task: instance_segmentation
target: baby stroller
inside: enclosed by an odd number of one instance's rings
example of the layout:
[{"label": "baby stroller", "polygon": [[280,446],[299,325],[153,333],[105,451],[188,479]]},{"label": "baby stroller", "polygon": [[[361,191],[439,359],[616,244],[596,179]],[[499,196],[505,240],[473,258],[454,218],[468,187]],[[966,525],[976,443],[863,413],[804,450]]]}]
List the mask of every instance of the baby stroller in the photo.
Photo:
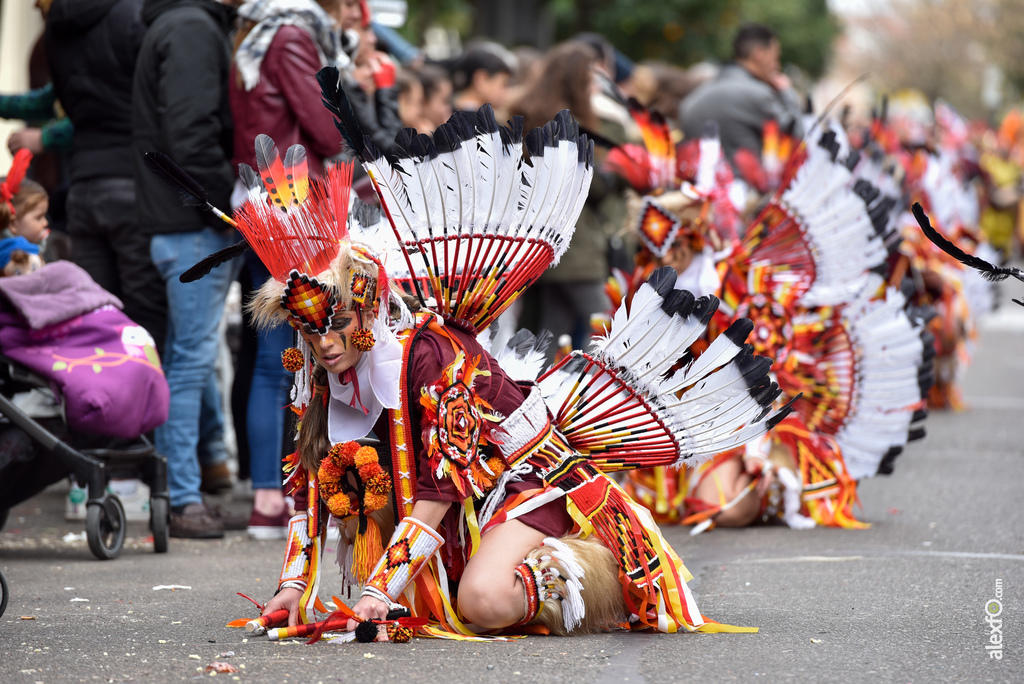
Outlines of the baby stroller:
[{"label": "baby stroller", "polygon": [[120,301],[95,284],[83,270],[68,262],[55,262],[29,275],[0,279],[0,517],[1,529],[10,508],[70,474],[87,491],[86,536],[90,550],[98,559],[113,559],[122,552],[126,534],[126,515],[118,496],[106,490],[110,478],[139,477],[150,487],[151,527],[156,553],[167,552],[169,537],[169,499],[166,461],[144,434],[166,420],[169,394],[151,336],[120,312]]}]

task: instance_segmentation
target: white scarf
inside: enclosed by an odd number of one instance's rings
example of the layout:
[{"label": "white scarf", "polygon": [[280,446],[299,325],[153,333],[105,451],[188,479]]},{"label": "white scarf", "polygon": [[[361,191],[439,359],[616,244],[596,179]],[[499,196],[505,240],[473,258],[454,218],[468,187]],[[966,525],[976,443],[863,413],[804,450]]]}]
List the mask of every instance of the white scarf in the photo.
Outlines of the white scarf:
[{"label": "white scarf", "polygon": [[259,83],[261,64],[279,28],[286,25],[298,26],[308,31],[316,45],[321,65],[326,66],[333,65],[343,69],[348,66],[350,60],[343,50],[341,37],[334,26],[334,20],[313,0],[253,0],[242,5],[238,12],[239,16],[256,24],[240,44],[235,56],[235,61],[246,91],[252,90]]},{"label": "white scarf", "polygon": [[359,389],[358,400],[356,396],[356,388],[353,383],[343,383],[338,374],[328,373],[330,399],[328,409],[328,436],[331,443],[336,444],[362,438],[369,433],[385,408],[394,409],[400,406],[400,380],[402,369],[403,347],[392,331],[378,320],[374,322],[373,333],[377,342],[369,352],[363,353],[354,368]]}]

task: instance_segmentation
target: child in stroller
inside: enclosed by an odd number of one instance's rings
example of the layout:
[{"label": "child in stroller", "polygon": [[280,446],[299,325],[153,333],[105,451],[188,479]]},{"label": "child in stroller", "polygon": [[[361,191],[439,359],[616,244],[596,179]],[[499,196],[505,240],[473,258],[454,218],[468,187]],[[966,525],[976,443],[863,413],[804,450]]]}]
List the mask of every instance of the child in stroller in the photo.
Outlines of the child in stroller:
[{"label": "child in stroller", "polygon": [[[89,489],[86,528],[90,549],[99,558],[114,558],[121,552],[125,534],[125,515],[120,501],[106,490],[109,479],[120,476],[141,477],[151,489],[151,525],[157,552],[167,551],[169,501],[167,491],[166,462],[143,435],[166,420],[169,394],[152,337],[121,312],[121,301],[95,284],[84,270],[69,262],[56,262],[15,278],[0,278],[0,413],[7,420],[0,424],[0,528],[9,509],[69,474]],[[49,390],[61,403],[38,401]],[[0,259],[4,257],[7,239],[0,242]]]}]

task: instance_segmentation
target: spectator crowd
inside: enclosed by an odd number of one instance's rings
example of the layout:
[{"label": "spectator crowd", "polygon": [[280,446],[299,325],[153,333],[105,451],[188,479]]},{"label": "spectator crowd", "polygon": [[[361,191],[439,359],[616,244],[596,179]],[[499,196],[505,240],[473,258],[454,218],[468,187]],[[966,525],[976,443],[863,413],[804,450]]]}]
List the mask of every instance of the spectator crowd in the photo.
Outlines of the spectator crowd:
[{"label": "spectator crowd", "polygon": [[[699,138],[708,120],[718,123],[723,152],[730,160],[739,148],[760,154],[763,124],[772,119],[791,135],[800,136],[800,107],[794,90],[780,69],[780,43],[766,26],[745,26],[736,36],[733,61],[721,67],[705,64],[686,69],[660,63],[634,64],[599,34],[581,34],[542,53],[531,47],[508,48],[485,40],[474,40],[448,59],[432,60],[393,30],[377,23],[366,0],[55,0],[39,1],[46,28],[42,40],[50,82],[29,92],[0,95],[0,117],[24,120],[28,126],[7,140],[11,152],[26,148],[37,156],[31,175],[39,179],[34,223],[29,209],[19,209],[5,236],[20,235],[39,246],[46,260],[71,259],[124,304],[124,312],[154,337],[171,394],[168,421],[154,431],[156,446],[169,460],[172,536],[198,538],[222,537],[225,529],[247,529],[254,538],[283,538],[291,512],[281,490],[281,456],[293,449],[287,394],[291,379],[279,362],[294,333],[288,326],[257,332],[247,317],[225,337],[224,311],[234,282],[239,282],[243,299],[269,275],[255,256],[222,266],[198,282],[180,283],[179,276],[193,264],[239,240],[234,228],[201,207],[189,206],[144,167],[144,153],[164,152],[202,185],[211,204],[228,212],[246,201],[245,186],[235,177],[240,162],[255,167],[254,140],[266,133],[284,150],[297,143],[305,147],[310,174],[319,175],[327,162],[349,155],[322,101],[315,74],[322,66],[337,66],[360,126],[381,150],[389,153],[401,128],[430,134],[456,111],[472,111],[490,103],[500,121],[520,114],[529,130],[566,108],[599,145],[598,158],[610,147],[643,139],[629,108],[630,97],[662,116],[686,138]],[[636,237],[626,228],[627,186],[615,174],[598,172],[568,253],[502,322],[502,330],[519,325],[552,331],[562,347],[585,348],[592,316],[610,309],[605,284],[613,266],[632,271]],[[233,487],[235,479],[251,479],[254,505],[248,518],[233,515],[203,496]],[[146,502],[137,482],[112,482],[123,500]],[[369,179],[358,175],[353,186],[363,200],[374,201]],[[234,468],[225,436],[232,418],[238,453]],[[232,372],[224,372],[224,347],[230,347]],[[60,173],[45,173],[53,158]]]}]

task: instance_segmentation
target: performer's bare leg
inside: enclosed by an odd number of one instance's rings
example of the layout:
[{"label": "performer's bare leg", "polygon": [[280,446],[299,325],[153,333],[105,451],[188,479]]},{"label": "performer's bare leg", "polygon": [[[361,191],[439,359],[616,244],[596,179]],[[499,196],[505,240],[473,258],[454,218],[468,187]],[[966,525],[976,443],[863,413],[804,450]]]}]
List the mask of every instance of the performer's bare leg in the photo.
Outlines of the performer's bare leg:
[{"label": "performer's bare leg", "polygon": [[[744,469],[744,462],[739,458],[732,458],[718,466],[704,477],[695,489],[694,496],[713,505],[718,505],[721,501],[720,494],[726,502],[734,500],[746,486],[752,481],[752,477]],[[719,527],[742,527],[751,524],[756,518],[760,509],[760,497],[752,494],[741,499],[734,507],[714,515],[715,525]]]},{"label": "performer's bare leg", "polygon": [[515,570],[531,550],[541,545],[546,535],[517,520],[513,520],[498,525],[482,537],[478,551],[468,563],[459,584],[458,595],[458,606],[464,618],[479,627],[490,629],[496,629],[513,625],[525,616],[525,589]]}]

